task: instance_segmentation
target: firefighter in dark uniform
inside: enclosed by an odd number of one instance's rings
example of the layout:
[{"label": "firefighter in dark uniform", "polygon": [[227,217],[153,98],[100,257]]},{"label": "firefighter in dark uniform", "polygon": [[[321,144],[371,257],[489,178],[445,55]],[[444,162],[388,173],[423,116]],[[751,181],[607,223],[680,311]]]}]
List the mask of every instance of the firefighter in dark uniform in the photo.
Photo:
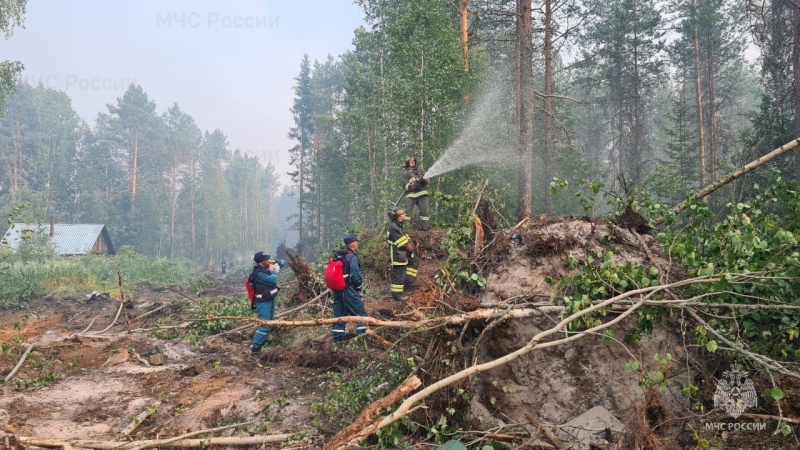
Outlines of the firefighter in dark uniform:
[{"label": "firefighter in dark uniform", "polygon": [[416,279],[419,262],[414,253],[414,247],[404,229],[405,210],[396,206],[389,214],[391,221],[388,228],[387,235],[387,240],[390,247],[391,269],[391,287],[392,299],[398,301],[407,300],[407,296],[403,295],[404,290],[406,286],[411,287]]},{"label": "firefighter in dark uniform", "polygon": [[415,206],[419,206],[419,222],[415,222],[416,228],[422,231],[428,230],[430,218],[429,203],[429,195],[427,190],[428,180],[424,178],[424,174],[420,175],[419,171],[416,164],[416,158],[410,157],[405,160],[404,185],[407,199],[406,210],[408,217],[412,216]]}]

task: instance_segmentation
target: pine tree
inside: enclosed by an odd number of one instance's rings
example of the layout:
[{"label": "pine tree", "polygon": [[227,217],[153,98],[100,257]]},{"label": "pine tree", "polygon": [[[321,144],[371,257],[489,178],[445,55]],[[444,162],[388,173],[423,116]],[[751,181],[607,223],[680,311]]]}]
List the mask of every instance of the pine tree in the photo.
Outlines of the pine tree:
[{"label": "pine tree", "polygon": [[295,126],[289,131],[289,137],[298,143],[290,151],[290,164],[297,168],[290,175],[297,188],[298,194],[298,216],[296,224],[299,236],[299,243],[302,248],[310,242],[307,233],[308,212],[310,208],[309,189],[309,182],[311,175],[309,154],[312,148],[314,132],[313,115],[313,95],[311,89],[311,81],[310,62],[306,53],[301,62],[300,72],[296,78],[294,105],[291,111],[293,115]]}]

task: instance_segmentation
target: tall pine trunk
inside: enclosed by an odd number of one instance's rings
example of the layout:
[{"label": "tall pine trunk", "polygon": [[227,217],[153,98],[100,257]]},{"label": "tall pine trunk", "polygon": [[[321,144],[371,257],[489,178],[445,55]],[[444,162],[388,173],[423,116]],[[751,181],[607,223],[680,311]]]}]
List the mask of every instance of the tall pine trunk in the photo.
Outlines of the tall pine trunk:
[{"label": "tall pine trunk", "polygon": [[544,41],[545,65],[544,93],[545,113],[544,119],[545,137],[543,156],[543,188],[545,208],[546,214],[552,215],[552,199],[550,187],[550,181],[553,179],[551,158],[553,151],[553,118],[552,97],[553,93],[552,42],[552,0],[545,0],[545,37]]},{"label": "tall pine trunk", "polygon": [[19,119],[15,120],[14,140],[13,144],[14,152],[10,173],[12,199],[16,200],[17,194],[20,187],[20,178],[22,175],[22,166],[24,158],[22,149],[21,128]]},{"label": "tall pine trunk", "polygon": [[178,156],[177,148],[173,150],[173,161],[171,185],[171,206],[170,233],[170,239],[169,248],[170,258],[174,258],[174,249],[175,227],[176,206],[177,202],[177,178]]},{"label": "tall pine trunk", "polygon": [[[794,109],[794,136],[800,136],[800,7],[794,6],[791,13],[792,35],[793,39],[791,60],[792,62],[793,84],[793,95],[792,97]],[[795,153],[794,158],[794,170],[796,179],[800,179],[800,153]]]},{"label": "tall pine trunk", "polygon": [[697,111],[699,164],[700,170],[700,186],[705,186],[706,182],[705,176],[706,172],[705,137],[705,130],[701,79],[698,23],[697,0],[693,0],[692,4],[693,12],[694,53],[695,91]]},{"label": "tall pine trunk", "polygon": [[132,182],[131,205],[130,211],[131,213],[130,222],[131,220],[131,226],[133,229],[135,210],[135,204],[137,188],[138,159],[139,145],[139,135],[138,130],[134,132],[134,138],[132,156]]},{"label": "tall pine trunk", "polygon": [[718,161],[716,135],[717,130],[716,97],[716,86],[712,50],[709,42],[708,61],[707,60],[708,69],[707,79],[708,87],[708,98],[709,108],[708,112],[709,118],[709,152],[711,171],[711,180],[716,180],[718,175],[717,171],[718,167]]},{"label": "tall pine trunk", "polygon": [[460,29],[460,37],[464,62],[464,69],[467,74],[470,70],[469,49],[468,18],[469,10],[468,8],[469,0],[460,0],[458,9]]},{"label": "tall pine trunk", "polygon": [[532,209],[531,199],[532,191],[532,123],[533,89],[532,59],[533,55],[532,42],[532,27],[531,0],[517,0],[517,91],[518,151],[520,158],[518,175],[517,219],[521,220],[530,214]]}]

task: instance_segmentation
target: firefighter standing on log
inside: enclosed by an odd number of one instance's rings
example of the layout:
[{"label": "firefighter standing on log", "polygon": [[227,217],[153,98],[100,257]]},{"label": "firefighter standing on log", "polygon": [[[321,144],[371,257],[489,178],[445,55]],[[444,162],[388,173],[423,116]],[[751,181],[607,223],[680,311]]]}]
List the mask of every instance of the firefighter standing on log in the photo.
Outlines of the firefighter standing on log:
[{"label": "firefighter standing on log", "polygon": [[407,296],[403,295],[405,288],[413,285],[416,279],[419,262],[414,253],[415,249],[404,229],[405,212],[402,208],[396,207],[389,213],[390,222],[387,233],[387,241],[390,247],[391,269],[391,289],[392,299],[396,301],[402,301],[407,300]]},{"label": "firefighter standing on log", "polygon": [[415,206],[419,206],[419,222],[415,222],[416,229],[423,231],[428,230],[430,218],[429,203],[429,195],[427,190],[428,180],[424,178],[424,174],[420,175],[416,162],[416,158],[412,156],[405,159],[404,186],[407,199],[406,207],[407,215],[410,219],[414,211]]}]

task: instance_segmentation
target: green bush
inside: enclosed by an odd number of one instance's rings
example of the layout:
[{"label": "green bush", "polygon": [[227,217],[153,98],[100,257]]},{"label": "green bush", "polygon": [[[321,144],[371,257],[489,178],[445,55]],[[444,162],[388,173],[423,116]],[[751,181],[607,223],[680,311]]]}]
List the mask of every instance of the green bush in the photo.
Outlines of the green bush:
[{"label": "green bush", "polygon": [[707,204],[696,201],[689,206],[687,223],[678,230],[661,235],[667,255],[680,261],[689,270],[688,277],[720,274],[720,280],[712,284],[698,284],[682,290],[683,297],[703,296],[703,301],[708,303],[712,314],[733,319],[709,319],[709,325],[737,340],[752,345],[754,350],[800,360],[800,317],[796,314],[778,310],[741,309],[737,310],[714,308],[715,303],[753,304],[758,303],[778,303],[800,305],[800,195],[797,184],[784,179],[776,172],[767,188],[754,185],[753,196],[749,200],[727,205],[721,219],[710,211]]}]

